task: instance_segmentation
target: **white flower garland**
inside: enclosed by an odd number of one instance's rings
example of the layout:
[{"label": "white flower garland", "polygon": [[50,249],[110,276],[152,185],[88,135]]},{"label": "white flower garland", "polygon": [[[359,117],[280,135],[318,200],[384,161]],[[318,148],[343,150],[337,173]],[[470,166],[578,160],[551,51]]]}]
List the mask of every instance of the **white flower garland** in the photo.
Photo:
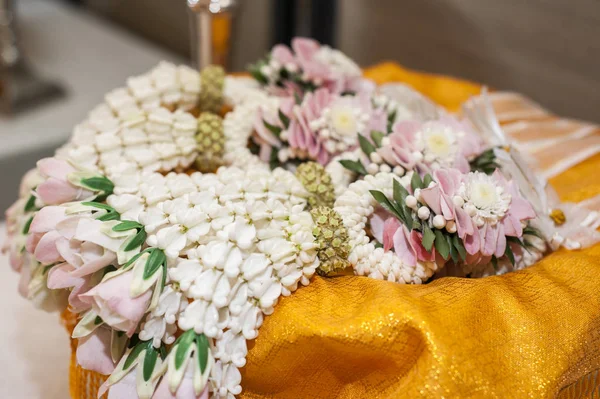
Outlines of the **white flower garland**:
[{"label": "white flower garland", "polygon": [[405,188],[410,185],[412,173],[407,173],[404,177],[398,178],[396,174],[382,172],[375,175],[368,175],[362,180],[352,183],[344,193],[336,200],[334,208],[341,216],[345,226],[348,230],[349,240],[351,251],[349,259],[357,275],[362,275],[377,279],[409,284],[420,284],[430,278],[437,269],[437,264],[433,262],[419,262],[414,266],[405,265],[393,251],[386,251],[382,248],[377,248],[367,234],[366,229],[369,219],[378,204],[371,194],[369,190],[379,190],[391,199],[393,187],[393,179],[397,179]]},{"label": "white flower garland", "polygon": [[195,137],[198,127],[197,120],[190,114],[181,110],[172,112],[165,108],[158,108],[140,111],[134,119],[121,120],[116,117],[104,106],[99,106],[91,113],[87,121],[75,127],[70,143],[57,152],[59,157],[70,160],[86,168],[99,171],[120,185],[122,190],[126,190],[129,185],[122,182],[143,172],[182,170],[192,164],[197,155]]},{"label": "white flower garland", "polygon": [[169,281],[159,300],[159,305],[147,316],[139,338],[146,340],[152,339],[155,346],[173,343],[176,326],[184,330],[192,329],[216,340],[213,355],[216,361],[209,381],[215,397],[232,398],[241,392],[239,368],[244,366],[247,352],[246,340],[256,339],[264,314],[271,314],[280,295],[289,296],[300,284],[307,285],[319,264],[312,232],[313,222],[309,213],[304,210],[308,194],[293,174],[279,168],[271,172],[264,169],[251,169],[246,171],[236,168],[221,167],[216,174],[146,174],[141,178],[136,192],[113,195],[107,198],[107,203],[120,213],[123,219],[139,221],[145,226],[149,245],[163,250],[169,259]]}]

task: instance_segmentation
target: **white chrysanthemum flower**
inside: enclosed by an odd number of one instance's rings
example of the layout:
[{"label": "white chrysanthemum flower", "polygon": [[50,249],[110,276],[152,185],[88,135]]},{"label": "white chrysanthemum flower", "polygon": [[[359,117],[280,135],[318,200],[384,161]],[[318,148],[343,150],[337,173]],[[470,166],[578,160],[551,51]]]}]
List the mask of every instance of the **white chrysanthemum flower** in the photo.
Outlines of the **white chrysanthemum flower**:
[{"label": "white chrysanthemum flower", "polygon": [[420,130],[416,134],[416,139],[417,147],[422,148],[423,158],[426,163],[437,163],[441,165],[451,165],[455,161],[457,153],[459,150],[459,141],[461,136],[461,132],[457,132],[449,126],[434,122],[429,122],[424,124]]},{"label": "white chrysanthemum flower", "polygon": [[355,146],[357,134],[365,131],[371,115],[362,108],[351,98],[342,96],[327,107],[322,110],[321,117],[310,122],[310,129],[316,131],[319,136],[325,140],[325,145],[328,151],[333,153],[346,150],[351,147]]},{"label": "white chrysanthemum flower", "polygon": [[494,225],[505,216],[510,206],[511,199],[511,195],[505,191],[503,187],[497,185],[493,177],[481,172],[476,171],[468,174],[465,182],[460,185],[458,192],[459,196],[463,198],[464,202],[463,207],[473,219],[479,227],[487,223]]}]

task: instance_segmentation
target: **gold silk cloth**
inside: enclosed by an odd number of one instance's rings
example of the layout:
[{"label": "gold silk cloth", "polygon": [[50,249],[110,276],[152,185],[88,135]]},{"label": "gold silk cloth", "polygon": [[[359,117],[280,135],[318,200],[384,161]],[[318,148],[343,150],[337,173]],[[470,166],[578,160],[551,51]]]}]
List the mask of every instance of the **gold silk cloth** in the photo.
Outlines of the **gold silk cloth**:
[{"label": "gold silk cloth", "polygon": [[[242,371],[242,399],[285,398],[581,398],[598,394],[600,359],[600,244],[584,250],[572,252],[561,250],[548,256],[536,265],[522,271],[480,279],[443,278],[426,285],[402,285],[361,277],[348,276],[329,278],[315,277],[310,285],[281,300],[273,315],[266,317],[256,340],[249,345],[247,364]],[[461,103],[480,92],[481,86],[460,80],[410,71],[390,62],[366,69],[365,74],[379,83],[398,81],[408,84],[450,110],[456,111]],[[595,155],[551,180],[563,200],[578,201],[600,194],[600,156]],[[98,378],[72,364],[71,393],[74,399],[91,399],[88,393],[98,386]]]}]

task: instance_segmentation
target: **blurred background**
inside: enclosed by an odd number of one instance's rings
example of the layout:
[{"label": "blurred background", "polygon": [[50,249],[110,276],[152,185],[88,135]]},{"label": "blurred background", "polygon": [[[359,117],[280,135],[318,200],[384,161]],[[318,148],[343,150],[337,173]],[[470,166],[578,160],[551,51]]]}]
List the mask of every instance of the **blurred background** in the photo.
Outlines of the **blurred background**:
[{"label": "blurred background", "polygon": [[[600,122],[600,0],[239,0],[232,26],[228,66],[230,71],[243,71],[248,63],[264,55],[274,43],[287,42],[295,35],[310,36],[340,49],[364,67],[383,61],[394,61],[415,69],[454,76],[485,83],[494,88],[522,92],[561,116]],[[190,18],[185,0],[0,0],[0,186],[0,210],[6,209],[15,198],[20,177],[41,158],[49,155],[69,137],[71,131],[103,97],[109,90],[123,85],[127,77],[145,72],[163,59],[177,63],[190,63]],[[17,275],[4,266],[0,272],[0,293],[6,293],[7,298],[0,297],[0,314],[7,315],[8,327],[1,330],[9,343],[0,361],[0,397],[60,399],[67,397],[68,339],[58,328],[27,328],[33,325],[56,325],[55,316],[39,313],[15,294]],[[25,363],[22,359],[44,353],[44,361]],[[2,387],[14,386],[18,391],[2,395]],[[0,242],[5,228],[0,225]]]}]

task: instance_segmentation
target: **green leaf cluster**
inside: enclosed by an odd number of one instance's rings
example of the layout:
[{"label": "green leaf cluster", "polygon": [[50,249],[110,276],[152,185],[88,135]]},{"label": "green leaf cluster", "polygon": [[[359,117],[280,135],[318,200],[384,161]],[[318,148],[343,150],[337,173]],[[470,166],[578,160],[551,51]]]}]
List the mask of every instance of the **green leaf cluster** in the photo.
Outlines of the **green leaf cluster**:
[{"label": "green leaf cluster", "polygon": [[[360,134],[358,134],[358,139],[359,145],[363,153],[369,158],[371,154],[381,147],[383,138],[385,137],[385,133],[378,131],[373,130],[370,134],[371,140]],[[368,174],[366,168],[360,160],[355,161],[353,160],[339,160],[340,164],[347,169],[359,175],[364,175]]]},{"label": "green leaf cluster", "polygon": [[191,352],[190,350],[192,346],[195,346],[195,350],[199,364],[200,373],[204,373],[208,364],[210,346],[208,338],[203,334],[196,334],[193,329],[191,329],[182,334],[177,340],[174,345],[175,355],[175,368],[180,369],[185,362],[186,358]]},{"label": "green leaf cluster", "polygon": [[147,236],[144,226],[137,222],[133,221],[123,221],[112,228],[113,231],[118,232],[126,231],[136,229],[136,234],[131,237],[127,242],[125,246],[124,251],[130,251],[142,246],[146,240]]},{"label": "green leaf cluster", "polygon": [[104,201],[107,197],[113,193],[114,187],[113,182],[104,176],[93,176],[95,177],[85,178],[81,179],[81,185],[91,191],[99,193],[95,199],[95,201],[100,202]]},{"label": "green leaf cluster", "polygon": [[489,175],[495,173],[493,172],[501,166],[497,162],[493,147],[483,152],[471,161],[470,162],[470,167],[472,171],[479,171]]},{"label": "green leaf cluster", "polygon": [[[91,202],[83,202],[82,205],[88,206],[106,211],[105,214],[97,218],[97,220],[103,221],[120,220],[120,214],[113,208],[109,205],[94,201]],[[98,211],[93,211],[94,213]]]}]

